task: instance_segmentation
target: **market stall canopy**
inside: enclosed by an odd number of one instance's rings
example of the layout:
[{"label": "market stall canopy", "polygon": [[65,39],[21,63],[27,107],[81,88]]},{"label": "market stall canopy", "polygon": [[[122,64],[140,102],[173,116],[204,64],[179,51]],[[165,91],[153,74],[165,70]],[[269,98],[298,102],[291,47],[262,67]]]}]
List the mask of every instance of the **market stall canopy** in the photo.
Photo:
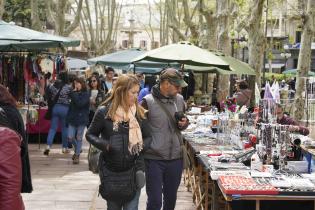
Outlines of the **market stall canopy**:
[{"label": "market stall canopy", "polygon": [[145,60],[147,61],[160,62],[167,62],[165,63],[176,62],[182,64],[197,66],[213,66],[218,67],[225,70],[230,70],[229,64],[224,61],[213,53],[200,48],[195,46],[188,42],[178,42],[180,43],[167,45],[147,52],[137,57],[133,61],[137,66],[137,62]]},{"label": "market stall canopy", "polygon": [[225,55],[225,54],[218,52],[213,53],[220,58],[227,63],[228,63],[231,70],[232,71],[227,71],[223,69],[216,67],[205,67],[197,66],[185,65],[185,69],[195,71],[193,72],[200,73],[204,72],[213,73],[225,74],[250,75],[255,75],[255,71],[246,63],[239,60],[233,57]]},{"label": "market stall canopy", "polygon": [[151,73],[155,73],[160,71],[161,69],[170,65],[169,63],[156,62],[146,61],[142,61],[135,64],[132,64],[134,59],[139,56],[147,52],[147,51],[139,49],[134,48],[134,49],[123,50],[112,53],[97,57],[89,59],[88,60],[88,64],[93,65],[100,64],[108,66],[115,68],[126,70],[130,70],[138,72]]},{"label": "market stall canopy", "polygon": [[67,60],[67,64],[68,68],[70,71],[77,70],[84,70],[89,67],[89,66],[86,60],[84,60],[76,58],[68,57]]},{"label": "market stall canopy", "polygon": [[0,20],[0,50],[4,51],[5,50],[11,50],[11,49],[15,50],[36,49],[41,49],[59,47],[80,46],[80,40],[76,40],[71,38],[53,35],[33,30],[8,23]]},{"label": "market stall canopy", "polygon": [[36,50],[40,50],[50,48],[57,48],[65,45],[62,44],[64,43],[59,42],[43,41],[24,41],[4,40],[0,40],[0,51],[19,51]]},{"label": "market stall canopy", "polygon": [[[152,67],[154,68],[144,67],[137,67],[139,66],[135,67],[135,71],[138,72],[140,72],[146,74],[160,74],[160,72],[164,69],[162,68],[156,68]],[[128,72],[133,72],[134,70],[133,64],[132,66],[131,64],[128,68],[124,68],[122,69]]]},{"label": "market stall canopy", "polygon": [[[281,73],[286,74],[296,75],[297,73],[297,69],[288,69],[290,70],[286,70]],[[315,76],[315,72],[309,71],[308,74],[308,76]]]}]

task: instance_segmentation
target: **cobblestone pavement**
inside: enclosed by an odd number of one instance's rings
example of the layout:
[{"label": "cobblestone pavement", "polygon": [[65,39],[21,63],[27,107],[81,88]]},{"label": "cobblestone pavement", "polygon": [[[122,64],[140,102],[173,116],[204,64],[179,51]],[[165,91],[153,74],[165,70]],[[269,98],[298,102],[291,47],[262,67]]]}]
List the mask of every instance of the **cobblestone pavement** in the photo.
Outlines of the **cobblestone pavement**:
[{"label": "cobblestone pavement", "polygon": [[[88,170],[87,155],[87,151],[88,147],[86,142],[84,142],[83,151],[80,157],[80,165],[73,165],[71,160],[72,154],[62,154],[61,151],[60,145],[54,145],[48,157],[43,155],[45,145],[41,145],[40,150],[38,144],[30,144],[29,148],[31,164],[32,177],[34,190],[31,194],[22,194],[26,209],[27,210],[96,210],[106,209],[106,202],[100,197],[98,197],[98,193],[99,177]],[[191,210],[195,209],[192,201],[192,197],[191,193],[187,192],[182,182],[179,190],[176,210]],[[145,188],[143,188],[141,192],[139,210],[145,210],[146,197]]]}]

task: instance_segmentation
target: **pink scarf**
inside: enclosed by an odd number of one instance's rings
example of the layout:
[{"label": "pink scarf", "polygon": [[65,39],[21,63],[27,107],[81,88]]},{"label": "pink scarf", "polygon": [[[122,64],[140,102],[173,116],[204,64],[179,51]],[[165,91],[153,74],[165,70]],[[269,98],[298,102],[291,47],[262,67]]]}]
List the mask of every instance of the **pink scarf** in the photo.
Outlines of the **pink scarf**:
[{"label": "pink scarf", "polygon": [[138,154],[143,148],[143,144],[142,133],[138,122],[135,115],[136,113],[136,105],[132,105],[129,109],[127,114],[121,106],[117,107],[116,113],[114,117],[114,129],[118,128],[118,124],[124,121],[129,121],[129,141],[128,148],[129,152],[133,155]]}]

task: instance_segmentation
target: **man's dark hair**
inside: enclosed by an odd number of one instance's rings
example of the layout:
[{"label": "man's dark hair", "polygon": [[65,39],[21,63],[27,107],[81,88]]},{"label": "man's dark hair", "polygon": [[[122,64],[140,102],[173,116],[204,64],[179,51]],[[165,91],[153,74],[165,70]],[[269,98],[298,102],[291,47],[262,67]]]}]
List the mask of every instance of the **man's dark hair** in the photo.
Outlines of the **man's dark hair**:
[{"label": "man's dark hair", "polygon": [[69,81],[69,76],[67,72],[63,71],[64,72],[60,72],[58,76],[58,79],[62,81],[63,84],[67,84]]},{"label": "man's dark hair", "polygon": [[111,67],[107,67],[105,70],[105,72],[106,74],[110,72],[115,72],[113,68]]},{"label": "man's dark hair", "polygon": [[92,73],[92,76],[95,76],[99,77],[99,75],[100,77],[99,72],[95,71]]}]

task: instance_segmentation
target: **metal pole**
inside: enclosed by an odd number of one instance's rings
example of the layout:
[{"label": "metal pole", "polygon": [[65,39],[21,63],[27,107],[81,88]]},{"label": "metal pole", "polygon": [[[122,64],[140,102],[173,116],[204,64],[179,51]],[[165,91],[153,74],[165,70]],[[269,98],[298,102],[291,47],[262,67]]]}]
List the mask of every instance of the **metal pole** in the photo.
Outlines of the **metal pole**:
[{"label": "metal pole", "polygon": [[309,109],[309,103],[308,98],[309,100],[308,95],[308,91],[309,79],[307,74],[305,85],[306,85],[305,91],[306,95],[306,127],[310,126],[309,125],[309,112],[308,107]]},{"label": "metal pole", "polygon": [[134,62],[133,65],[133,73],[136,74],[136,66]]},{"label": "metal pole", "polygon": [[[267,24],[268,14],[268,10],[269,0],[266,0],[266,12],[265,16],[266,20],[265,27],[265,38],[267,38]],[[265,65],[266,61],[266,48],[264,52],[263,65],[263,84],[265,84],[265,79],[266,81],[265,75],[266,69]]]}]

